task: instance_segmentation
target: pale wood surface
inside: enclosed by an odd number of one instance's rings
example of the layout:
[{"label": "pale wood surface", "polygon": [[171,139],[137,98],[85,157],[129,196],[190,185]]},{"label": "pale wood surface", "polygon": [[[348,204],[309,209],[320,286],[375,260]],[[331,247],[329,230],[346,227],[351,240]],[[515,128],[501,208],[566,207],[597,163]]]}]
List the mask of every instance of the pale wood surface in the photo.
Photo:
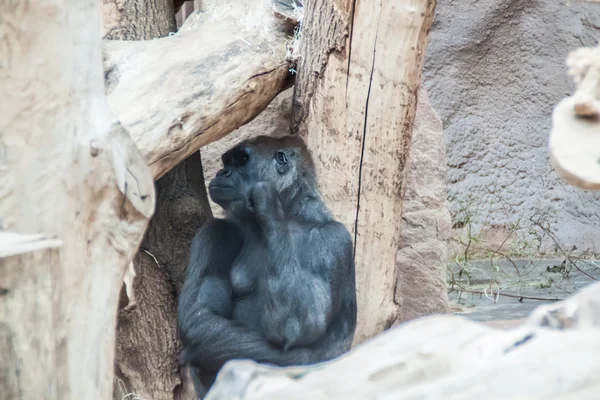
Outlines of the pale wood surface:
[{"label": "pale wood surface", "polygon": [[556,171],[571,185],[589,190],[600,190],[600,48],[581,48],[571,52],[568,58],[569,73],[574,78],[577,88],[572,96],[565,98],[555,107],[552,118],[552,129],[549,142],[551,161]]},{"label": "pale wood surface", "polygon": [[428,33],[433,17],[434,1],[416,0],[355,1],[355,10],[351,9],[351,2],[329,0],[308,3],[304,18],[300,51],[301,57],[296,92],[294,119],[311,150],[316,154],[315,161],[320,188],[326,202],[336,216],[354,234],[356,253],[356,271],[359,314],[355,344],[393,325],[398,315],[398,306],[394,300],[396,259],[398,251],[405,168],[411,138],[422,65]]},{"label": "pale wood surface", "polygon": [[286,57],[286,41],[288,37],[274,17],[270,2],[238,0],[205,7],[207,12],[191,15],[176,35],[155,40],[130,42],[116,41],[104,41],[104,65],[106,73],[106,87],[109,104],[132,137],[147,161],[156,180],[199,148],[224,136],[258,115],[285,86],[289,67]]},{"label": "pale wood surface", "polygon": [[0,2],[0,47],[0,93],[0,229],[25,238],[29,235],[46,238],[46,245],[22,250],[0,260],[0,397],[8,399],[109,399],[112,391],[115,327],[117,301],[125,270],[138,246],[154,207],[155,198],[152,177],[146,163],[126,132],[112,115],[105,101],[100,41],[99,3],[95,0],[41,0],[36,2],[18,1]]}]

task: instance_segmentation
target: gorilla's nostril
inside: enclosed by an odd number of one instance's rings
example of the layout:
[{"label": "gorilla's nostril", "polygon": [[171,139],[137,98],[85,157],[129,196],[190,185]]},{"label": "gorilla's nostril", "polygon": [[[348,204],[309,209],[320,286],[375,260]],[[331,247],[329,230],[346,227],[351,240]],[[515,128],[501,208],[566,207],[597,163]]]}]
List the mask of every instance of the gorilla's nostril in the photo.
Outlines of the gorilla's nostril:
[{"label": "gorilla's nostril", "polygon": [[231,175],[231,169],[229,168],[224,168],[220,170],[219,170],[216,175],[218,177],[222,177],[222,176],[226,177],[230,177]]}]

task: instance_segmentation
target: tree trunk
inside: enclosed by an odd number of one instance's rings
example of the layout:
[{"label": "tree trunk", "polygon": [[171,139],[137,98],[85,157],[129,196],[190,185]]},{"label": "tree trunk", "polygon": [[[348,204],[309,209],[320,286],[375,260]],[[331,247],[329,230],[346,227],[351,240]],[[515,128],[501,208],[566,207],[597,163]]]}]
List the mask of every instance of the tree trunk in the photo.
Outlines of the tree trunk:
[{"label": "tree trunk", "polygon": [[176,33],[175,12],[172,0],[102,0],[102,7],[104,27],[103,38],[115,40],[148,40],[166,36],[171,32]]},{"label": "tree trunk", "polygon": [[157,400],[186,399],[193,398],[193,388],[184,371],[180,371],[177,359],[180,349],[180,343],[177,335],[176,316],[177,297],[183,282],[188,260],[190,242],[200,225],[208,218],[212,217],[204,185],[200,154],[196,152],[156,182],[157,200],[156,212],[151,221],[135,261],[136,278],[134,282],[135,305],[128,305],[119,311],[117,333],[115,399],[120,399],[128,393],[133,393],[141,398]]},{"label": "tree trunk", "polygon": [[[117,332],[114,399],[120,399],[131,393],[145,399],[166,400],[189,398],[193,397],[193,388],[184,371],[180,371],[177,359],[180,349],[176,320],[177,297],[183,282],[188,261],[190,243],[196,231],[206,219],[212,217],[205,188],[200,153],[195,152],[156,182],[157,207],[134,263],[135,275],[132,284],[135,297],[128,300],[125,288],[121,290],[121,308],[118,315]],[[152,39],[164,36],[169,32],[163,27],[175,25],[172,1],[156,0],[150,1],[128,0],[122,9],[118,21],[112,21],[106,13],[112,11],[113,2],[104,1],[105,24],[109,21],[110,38],[131,40]]]},{"label": "tree trunk", "polygon": [[294,105],[294,126],[306,139],[308,145],[318,156],[315,161],[322,193],[333,212],[354,234],[359,316],[355,344],[391,326],[398,317],[398,306],[394,300],[396,256],[398,249],[406,161],[410,144],[421,72],[427,37],[433,18],[435,0],[410,0],[356,1],[329,0],[307,2],[299,53],[303,55],[299,66]]},{"label": "tree trunk", "polygon": [[[128,135],[111,114],[105,100],[100,42],[98,3],[94,0],[41,0],[34,3],[19,1],[0,2],[0,12],[3,22],[0,37],[2,60],[0,87],[2,98],[0,117],[0,240],[5,258],[0,259],[0,355],[0,394],[7,399],[105,399],[112,397],[115,327],[118,296],[126,266],[136,251],[154,207],[154,190],[149,169]],[[6,248],[8,243],[15,243],[14,248]]]}]

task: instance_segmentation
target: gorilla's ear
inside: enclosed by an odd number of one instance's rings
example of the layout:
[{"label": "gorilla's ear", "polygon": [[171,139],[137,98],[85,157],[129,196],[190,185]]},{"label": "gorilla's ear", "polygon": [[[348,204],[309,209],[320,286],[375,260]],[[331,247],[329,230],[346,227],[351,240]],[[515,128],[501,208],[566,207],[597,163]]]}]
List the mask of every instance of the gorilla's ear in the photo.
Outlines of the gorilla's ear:
[{"label": "gorilla's ear", "polygon": [[275,153],[276,166],[278,173],[283,175],[283,174],[287,173],[290,169],[289,158],[285,151],[281,150],[280,150]]},{"label": "gorilla's ear", "polygon": [[288,159],[287,154],[283,151],[279,151],[276,153],[276,157],[278,164],[283,165],[287,164],[288,163]]}]

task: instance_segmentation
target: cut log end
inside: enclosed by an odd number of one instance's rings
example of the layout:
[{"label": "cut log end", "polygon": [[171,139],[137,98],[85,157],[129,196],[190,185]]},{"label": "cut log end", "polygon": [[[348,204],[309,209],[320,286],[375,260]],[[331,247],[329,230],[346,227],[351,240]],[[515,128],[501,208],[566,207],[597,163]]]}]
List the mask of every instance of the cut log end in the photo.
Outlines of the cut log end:
[{"label": "cut log end", "polygon": [[576,109],[577,101],[573,96],[563,100],[556,106],[553,115],[553,125],[549,144],[550,148],[551,162],[553,166],[563,179],[573,186],[588,190],[600,190],[600,120],[597,116],[585,118],[578,116]]},{"label": "cut log end", "polygon": [[588,190],[600,190],[600,46],[591,48],[580,48],[570,53],[567,62],[569,72],[578,87],[572,96],[562,100],[555,108],[553,114],[553,124],[549,142],[551,163],[557,172],[571,185]]}]

